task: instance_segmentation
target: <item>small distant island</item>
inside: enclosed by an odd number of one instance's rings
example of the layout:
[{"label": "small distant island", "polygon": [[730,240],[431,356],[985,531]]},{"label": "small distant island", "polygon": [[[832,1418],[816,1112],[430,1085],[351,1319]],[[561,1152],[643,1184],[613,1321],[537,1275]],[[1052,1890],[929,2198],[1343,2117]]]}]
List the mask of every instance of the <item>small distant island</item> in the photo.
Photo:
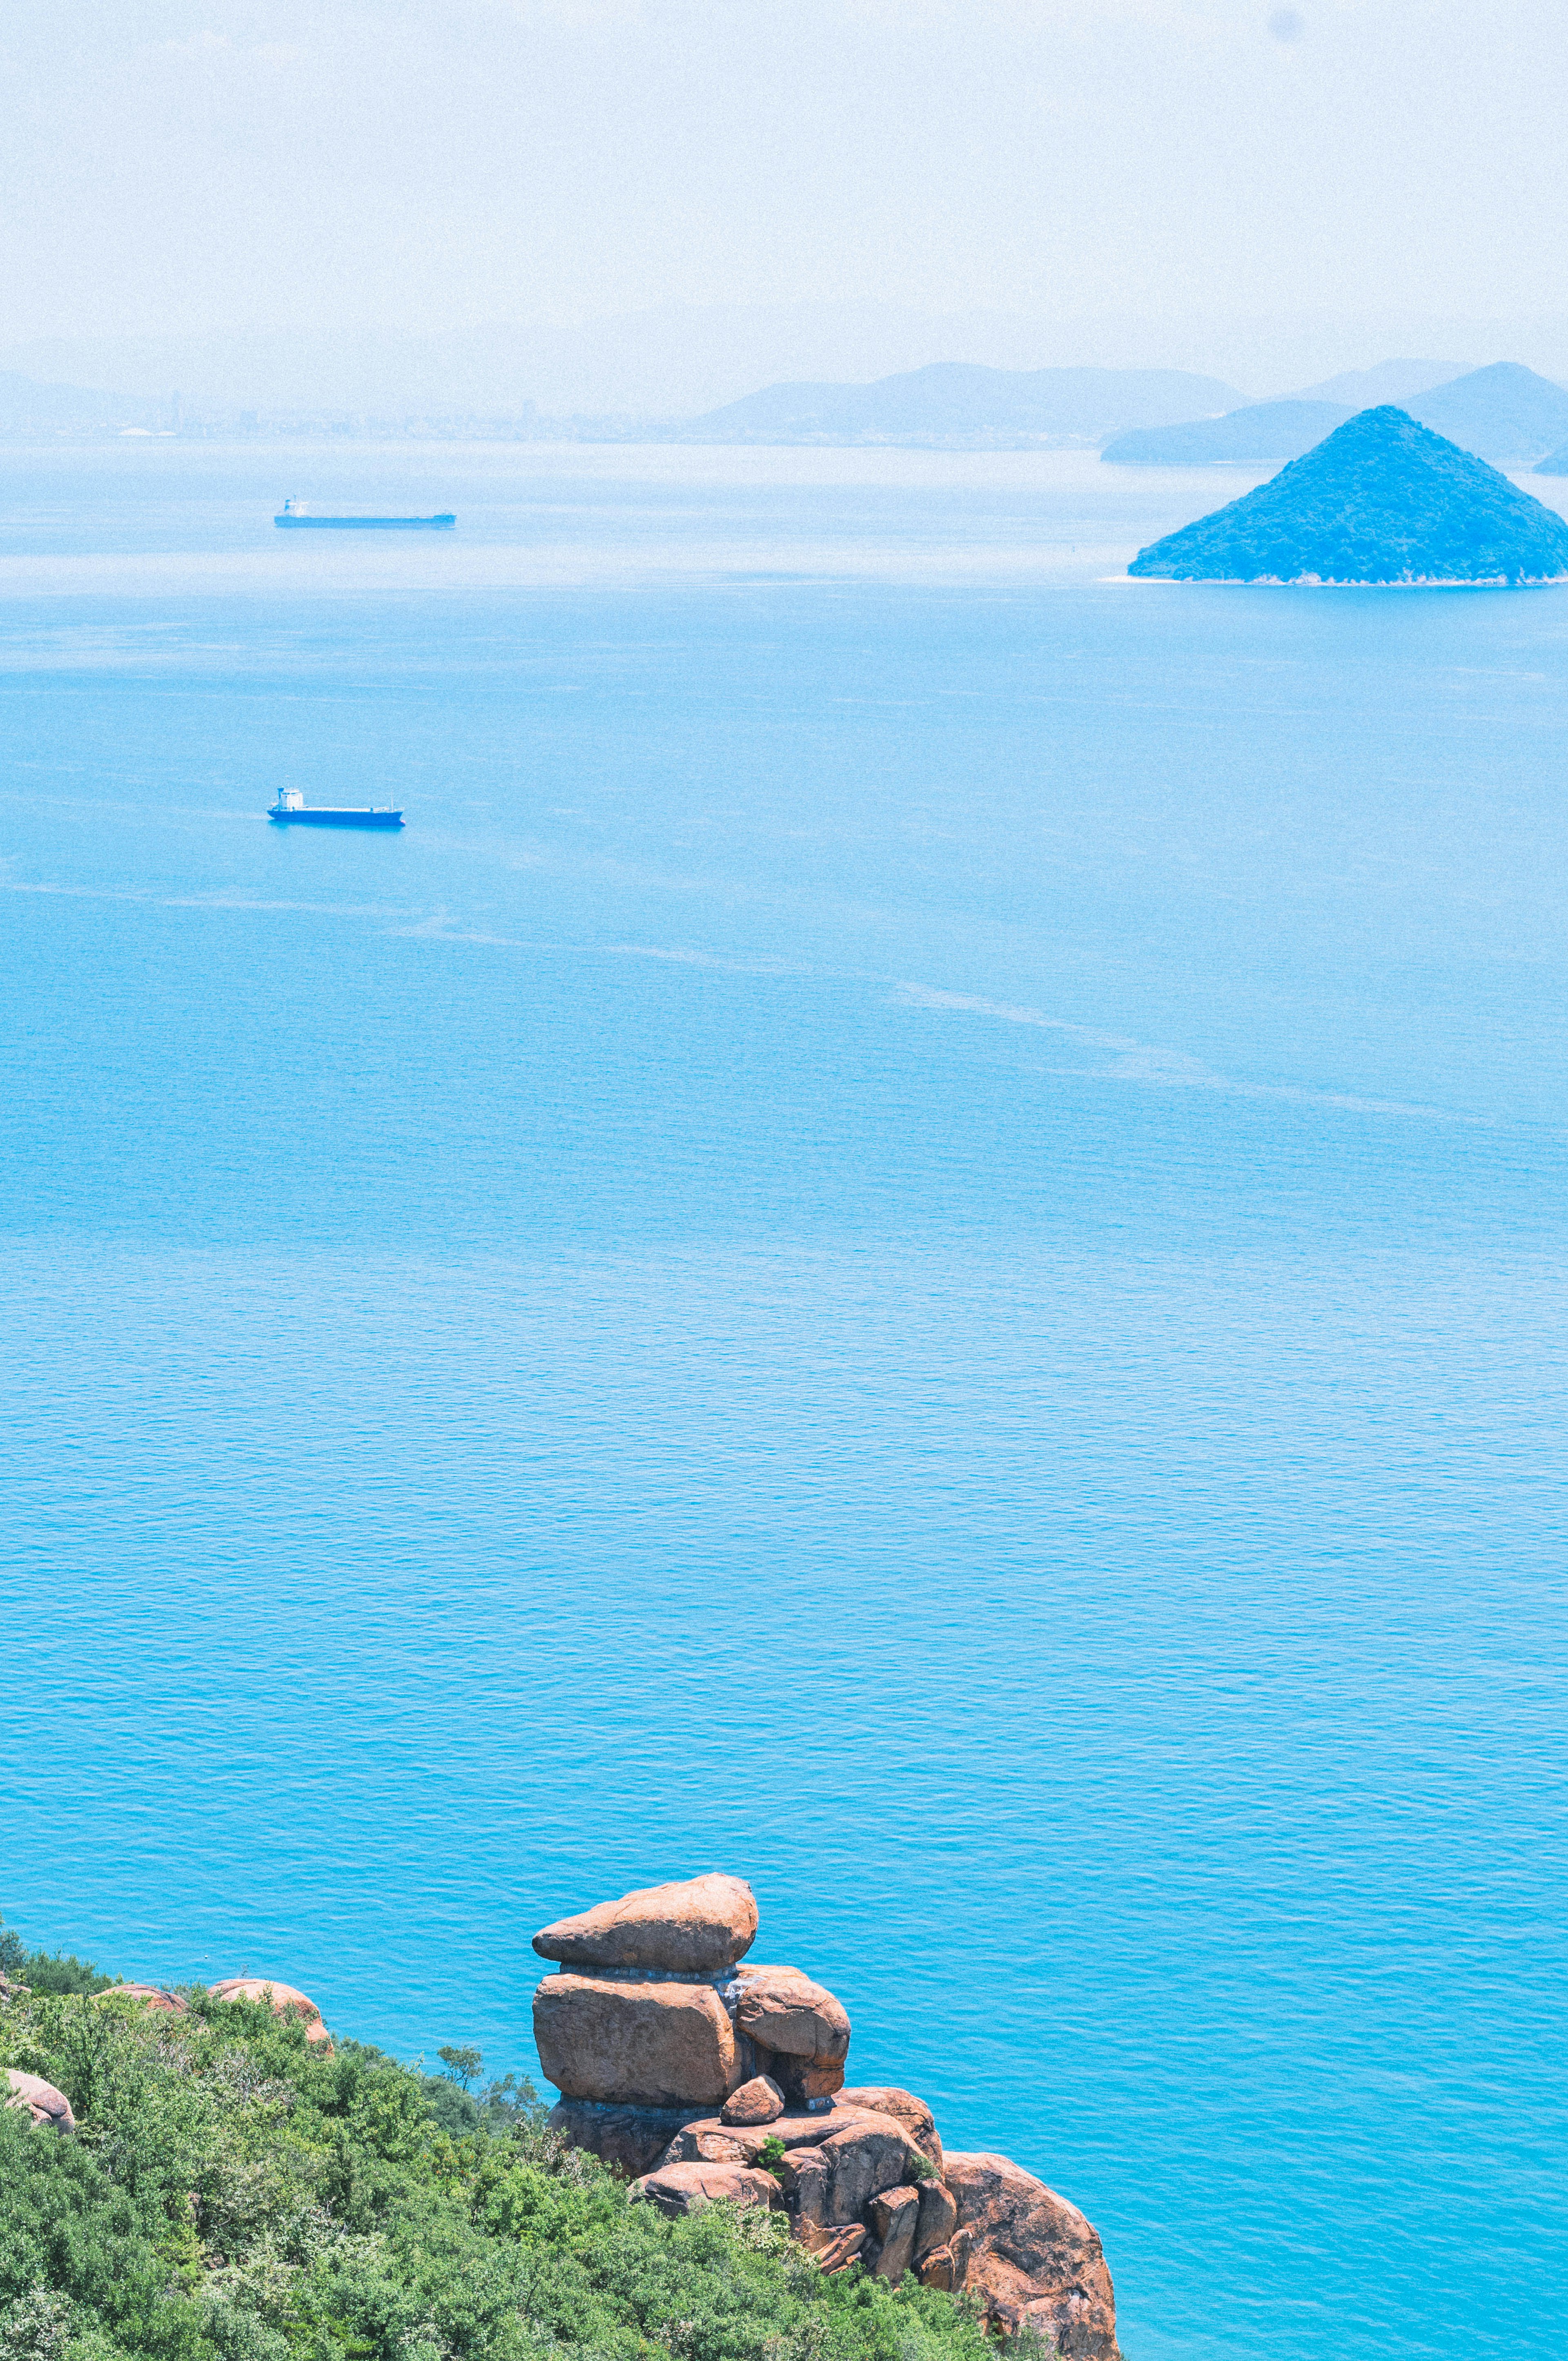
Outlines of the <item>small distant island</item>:
[{"label": "small distant island", "polygon": [[1261,487],[1142,550],[1127,569],[1132,576],[1169,579],[1319,584],[1538,584],[1568,579],[1568,522],[1490,466],[1391,406],[1379,406],[1355,415]]},{"label": "small distant island", "polygon": [[1168,425],[1137,428],[1113,439],[1101,452],[1103,463],[1121,466],[1265,466],[1300,456],[1354,413],[1345,406],[1313,400],[1288,399],[1236,409],[1223,415]]}]

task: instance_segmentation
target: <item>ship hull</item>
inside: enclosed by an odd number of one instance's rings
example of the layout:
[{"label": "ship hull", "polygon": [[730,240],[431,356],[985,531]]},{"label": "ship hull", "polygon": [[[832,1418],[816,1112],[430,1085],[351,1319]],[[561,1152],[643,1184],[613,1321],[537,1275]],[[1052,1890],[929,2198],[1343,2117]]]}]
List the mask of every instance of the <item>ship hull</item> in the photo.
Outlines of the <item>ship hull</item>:
[{"label": "ship hull", "polygon": [[401,810],[385,810],[345,808],[304,808],[269,812],[269,818],[281,825],[300,825],[346,829],[398,829],[405,826]]},{"label": "ship hull", "polygon": [[455,528],[455,514],[441,514],[423,517],[329,516],[286,514],[278,514],[273,521],[279,529],[378,531],[387,530],[447,530]]}]

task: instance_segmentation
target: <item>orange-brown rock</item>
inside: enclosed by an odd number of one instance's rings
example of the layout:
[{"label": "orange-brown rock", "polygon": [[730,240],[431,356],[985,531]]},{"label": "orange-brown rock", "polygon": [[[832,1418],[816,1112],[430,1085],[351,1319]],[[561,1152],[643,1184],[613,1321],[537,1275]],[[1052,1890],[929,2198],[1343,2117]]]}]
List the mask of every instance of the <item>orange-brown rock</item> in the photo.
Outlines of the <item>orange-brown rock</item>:
[{"label": "orange-brown rock", "polygon": [[69,2103],[62,2092],[40,2077],[15,2069],[7,2069],[6,2077],[10,2094],[5,2102],[6,2107],[27,2110],[35,2125],[49,2125],[61,2135],[74,2135],[77,2124]]},{"label": "orange-brown rock", "polygon": [[773,2207],[779,2202],[778,2186],[771,2174],[740,2165],[693,2161],[661,2166],[632,2183],[632,2194],[645,2197],[669,2218],[697,2212],[715,2202],[730,2202],[741,2207],[757,2206]]},{"label": "orange-brown rock", "polygon": [[731,2092],[720,2111],[721,2120],[728,2125],[751,2125],[772,2124],[784,2113],[784,2098],[776,2082],[769,2076],[759,2074]]},{"label": "orange-brown rock", "polygon": [[949,2246],[944,2246],[932,2250],[917,2261],[916,2275],[922,2286],[950,2292],[955,2288],[955,2268],[953,2254]]},{"label": "orange-brown rock", "polygon": [[138,2002],[153,2013],[188,2013],[188,2003],[179,1994],[162,1988],[141,1982],[125,1982],[104,1988],[96,1997],[103,1999],[126,1999]]},{"label": "orange-brown rock", "polygon": [[821,2066],[803,2064],[797,2060],[775,2058],[772,2059],[775,2072],[781,2072],[787,2085],[791,2103],[810,2107],[824,2104],[843,2088],[845,2069],[842,2063]]},{"label": "orange-brown rock", "polygon": [[870,2125],[897,2136],[910,2149],[903,2125],[892,2118],[836,2110],[818,2114],[787,2113],[767,2124],[749,2126],[730,2124],[720,2114],[684,2123],[668,2145],[667,2161],[679,2161],[697,2157],[701,2138],[713,2135],[727,2136],[744,2147],[752,2158],[760,2155],[765,2140],[778,2139],[788,2152],[821,2145],[835,2136],[857,2125]]},{"label": "orange-brown rock", "polygon": [[875,2274],[897,2285],[912,2263],[920,2206],[920,2191],[913,2185],[904,2184],[884,2191],[871,2202],[870,2212],[872,2232],[880,2247],[873,2268]]},{"label": "orange-brown rock", "polygon": [[563,2099],[551,2110],[546,2125],[572,2146],[596,2155],[629,2180],[647,2173],[659,2163],[685,2120],[685,2109],[654,2109]]},{"label": "orange-brown rock", "polygon": [[957,2206],[951,2192],[942,2181],[931,2180],[921,2185],[919,2215],[915,2249],[916,2258],[937,2246],[946,2246],[957,2226]]},{"label": "orange-brown rock", "polygon": [[317,2005],[298,1989],[270,1979],[251,1977],[227,1979],[209,1987],[214,1999],[266,2003],[280,2016],[298,2015],[303,2019],[306,2042],[331,2054],[331,2040]]},{"label": "orange-brown rock", "polygon": [[826,2232],[806,2242],[823,2272],[829,2275],[845,2268],[861,2256],[869,2236],[865,2224],[854,2224]]},{"label": "orange-brown rock", "polygon": [[736,2081],[735,2036],[724,2005],[709,1983],[613,1981],[565,1972],[543,1979],[533,1997],[533,2029],[543,2074],[565,2097],[656,2107],[718,2105]]},{"label": "orange-brown rock", "polygon": [[832,2181],[832,2168],[818,2146],[799,2146],[788,2150],[776,2170],[785,2208],[790,2215],[795,2237],[808,2246],[819,2246],[829,2235],[828,2202]]},{"label": "orange-brown rock", "polygon": [[1010,2335],[1030,2326],[1068,2361],[1120,2361],[1115,2334],[1113,2290],[1098,2235],[1080,2211],[1003,2156],[987,2153],[948,2155],[943,2174],[956,2202],[960,2229],[973,2235],[963,2283],[991,2321]]},{"label": "orange-brown rock", "polygon": [[895,2117],[904,2123],[912,2143],[940,2173],[943,2167],[943,2147],[929,2106],[907,2091],[893,2086],[857,2086],[839,2090],[834,2101],[835,2108],[868,2112]]},{"label": "orange-brown rock", "polygon": [[763,1967],[743,1970],[735,1980],[737,2023],[759,2048],[812,2067],[840,2066],[850,2045],[850,2023],[840,2003],[825,1987],[791,1970]]},{"label": "orange-brown rock", "polygon": [[717,1872],[637,1891],[552,1923],[533,1938],[533,1948],[542,1957],[577,1967],[648,1969],[702,1975],[727,1968],[743,1955],[754,1938],[758,1923],[757,1905],[750,1886],[741,1880]]},{"label": "orange-brown rock", "polygon": [[909,2147],[902,2127],[889,2118],[863,2116],[821,2141],[819,2151],[830,2168],[831,2182],[827,2200],[827,2220],[836,2224],[848,2224],[860,2218],[875,2197],[905,2181]]}]

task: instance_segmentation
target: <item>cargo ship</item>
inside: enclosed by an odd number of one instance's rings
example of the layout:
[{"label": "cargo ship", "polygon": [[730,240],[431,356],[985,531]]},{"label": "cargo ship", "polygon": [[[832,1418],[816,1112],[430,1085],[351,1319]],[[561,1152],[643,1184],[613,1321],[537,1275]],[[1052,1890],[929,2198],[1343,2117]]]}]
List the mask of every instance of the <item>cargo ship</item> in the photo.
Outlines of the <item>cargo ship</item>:
[{"label": "cargo ship", "polygon": [[272,821],[325,827],[383,829],[401,829],[405,824],[400,808],[384,807],[307,807],[299,789],[280,790],[277,802],[269,808],[268,816]]},{"label": "cargo ship", "polygon": [[276,527],[337,530],[438,530],[454,528],[456,521],[454,511],[422,516],[317,515],[307,512],[302,504],[290,498],[274,519]]}]

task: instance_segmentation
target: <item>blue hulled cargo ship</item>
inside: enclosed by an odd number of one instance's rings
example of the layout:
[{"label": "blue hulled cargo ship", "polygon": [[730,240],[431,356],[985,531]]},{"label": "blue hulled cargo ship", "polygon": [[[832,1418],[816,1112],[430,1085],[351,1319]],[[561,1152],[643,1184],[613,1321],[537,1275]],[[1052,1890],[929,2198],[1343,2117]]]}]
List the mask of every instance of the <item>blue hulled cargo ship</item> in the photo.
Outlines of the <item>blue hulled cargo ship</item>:
[{"label": "blue hulled cargo ship", "polygon": [[401,808],[383,807],[307,807],[299,789],[280,790],[277,802],[269,809],[269,818],[276,822],[334,828],[395,829],[405,826]]},{"label": "blue hulled cargo ship", "polygon": [[335,530],[438,530],[455,528],[455,512],[443,512],[425,516],[312,515],[300,503],[290,498],[274,519],[276,527]]}]

